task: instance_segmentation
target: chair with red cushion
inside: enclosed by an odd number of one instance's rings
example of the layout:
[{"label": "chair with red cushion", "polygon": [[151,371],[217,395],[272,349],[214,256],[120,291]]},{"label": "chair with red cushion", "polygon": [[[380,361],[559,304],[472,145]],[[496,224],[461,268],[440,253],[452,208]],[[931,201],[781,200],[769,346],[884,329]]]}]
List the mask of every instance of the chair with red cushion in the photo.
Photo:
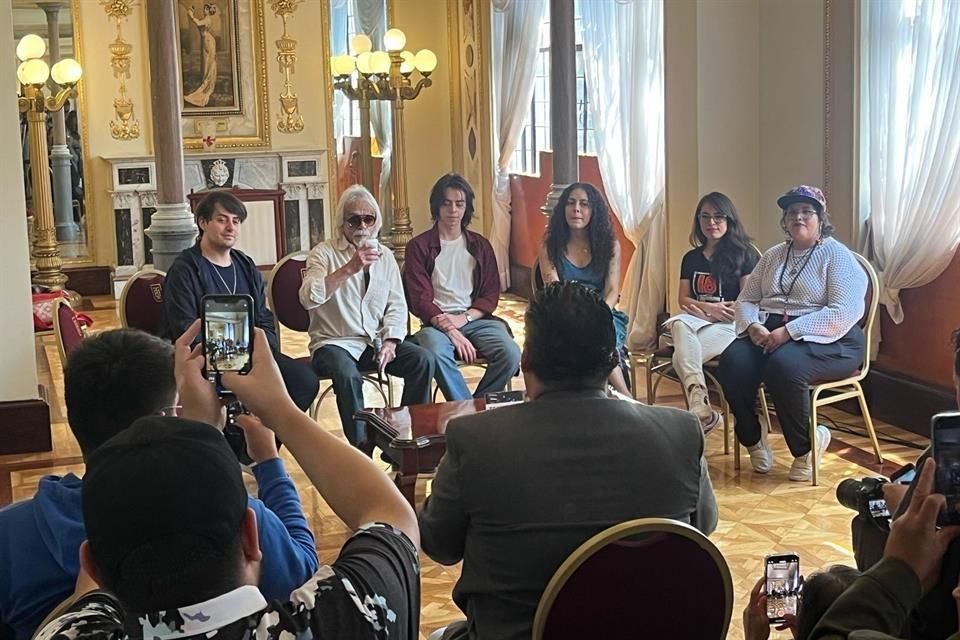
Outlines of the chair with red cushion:
[{"label": "chair with red cushion", "polygon": [[624,522],[602,531],[578,547],[557,570],[542,594],[535,616],[533,627],[533,640],[667,638],[694,638],[704,640],[725,638],[731,621],[734,595],[730,571],[720,551],[699,531],[687,524],[664,518],[646,518]]},{"label": "chair with red cushion", "polygon": [[[289,254],[276,263],[269,276],[267,296],[268,305],[272,309],[279,324],[293,331],[305,333],[309,330],[309,313],[304,309],[299,300],[299,292],[306,270],[305,263],[309,252],[301,251]],[[384,400],[387,406],[394,406],[393,390],[388,377],[381,382],[387,387],[386,394],[377,378],[378,371],[361,371],[363,380],[372,384]],[[333,390],[332,382],[323,389],[311,407],[310,416],[316,419],[320,405],[325,397]],[[308,356],[294,358],[312,369],[312,358]]]},{"label": "chair with red cushion", "polygon": [[61,362],[61,366],[65,367],[70,353],[82,342],[86,335],[80,323],[78,315],[64,298],[59,298],[53,301],[53,329]]},{"label": "chair with red cushion", "polygon": [[158,335],[162,312],[163,290],[166,272],[148,268],[135,273],[126,283],[121,294],[119,306],[119,314],[122,327],[136,328],[154,335]]}]

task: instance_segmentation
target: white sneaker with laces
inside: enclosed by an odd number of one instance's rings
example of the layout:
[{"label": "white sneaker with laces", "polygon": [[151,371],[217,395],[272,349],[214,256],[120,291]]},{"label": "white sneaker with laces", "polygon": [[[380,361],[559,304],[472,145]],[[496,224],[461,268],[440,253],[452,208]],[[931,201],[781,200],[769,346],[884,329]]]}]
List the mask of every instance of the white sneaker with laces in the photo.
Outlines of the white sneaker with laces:
[{"label": "white sneaker with laces", "polygon": [[[812,478],[812,464],[809,453],[795,459],[788,474],[788,480],[798,482],[810,481]],[[816,431],[817,460],[822,461],[825,452],[831,440],[831,434],[828,428],[824,425],[818,425]]]},{"label": "white sneaker with laces", "polygon": [[774,463],[774,456],[772,448],[762,438],[761,441],[751,447],[747,447],[752,466],[755,472],[764,474],[769,472],[772,468]]}]

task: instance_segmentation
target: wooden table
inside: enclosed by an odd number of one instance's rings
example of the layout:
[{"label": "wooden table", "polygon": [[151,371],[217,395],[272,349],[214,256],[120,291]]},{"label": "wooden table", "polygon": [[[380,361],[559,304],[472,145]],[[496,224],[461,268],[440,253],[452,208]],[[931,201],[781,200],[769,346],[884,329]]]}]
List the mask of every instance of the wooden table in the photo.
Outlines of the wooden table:
[{"label": "wooden table", "polygon": [[477,413],[485,409],[485,401],[481,399],[418,405],[406,407],[364,409],[356,413],[356,419],[365,422],[366,439],[361,448],[370,456],[375,446],[379,447],[398,467],[395,483],[410,504],[415,507],[415,487],[418,473],[434,473],[446,449],[445,432],[448,421],[455,417]]}]

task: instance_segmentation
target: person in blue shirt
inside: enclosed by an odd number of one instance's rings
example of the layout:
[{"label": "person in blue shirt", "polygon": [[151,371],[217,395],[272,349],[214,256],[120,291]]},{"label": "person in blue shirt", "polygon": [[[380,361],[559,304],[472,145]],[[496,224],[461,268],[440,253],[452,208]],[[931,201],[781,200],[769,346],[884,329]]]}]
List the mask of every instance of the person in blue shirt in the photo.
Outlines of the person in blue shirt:
[{"label": "person in blue shirt", "polygon": [[[35,496],[0,510],[0,625],[0,639],[29,640],[39,624],[61,602],[73,593],[80,568],[78,550],[86,535],[82,514],[82,478],[72,474],[64,476],[47,476],[41,479]],[[173,415],[177,401],[173,344],[135,329],[109,330],[88,338],[71,354],[64,375],[65,396],[69,425],[86,459],[109,439],[145,415]],[[306,522],[298,494],[278,455],[273,433],[258,423],[251,429],[248,422],[246,433],[248,453],[255,462],[252,471],[258,483],[259,499],[249,498],[248,506],[255,512],[263,561],[259,588],[267,598],[284,600],[319,568],[314,537]]]}]

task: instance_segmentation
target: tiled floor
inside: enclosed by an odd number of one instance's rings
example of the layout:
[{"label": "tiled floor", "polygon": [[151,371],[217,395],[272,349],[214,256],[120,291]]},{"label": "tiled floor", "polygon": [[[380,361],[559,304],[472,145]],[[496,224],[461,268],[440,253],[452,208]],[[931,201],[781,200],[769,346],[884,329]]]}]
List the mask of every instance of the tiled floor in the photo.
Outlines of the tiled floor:
[{"label": "tiled floor", "polygon": [[[887,474],[916,457],[917,449],[901,444],[881,443],[886,461],[882,468],[874,463],[867,438],[835,430],[829,451],[822,463],[820,487],[787,482],[786,475],[790,459],[781,435],[773,434],[770,439],[779,459],[773,471],[765,476],[752,474],[745,454],[743,471],[735,473],[732,455],[724,455],[722,437],[719,430],[707,438],[707,457],[720,508],[720,525],[711,538],[718,545],[730,567],[737,596],[729,638],[742,639],[740,616],[744,598],[761,572],[763,556],[774,551],[798,551],[804,574],[833,563],[852,563],[849,523],[852,513],[838,505],[833,494],[840,479],[879,473]],[[38,365],[52,401],[54,452],[28,456],[0,456],[0,504],[31,497],[41,476],[48,473],[83,472],[79,449],[66,426],[60,362],[52,336],[38,340]],[[462,616],[449,597],[459,573],[459,567],[442,567],[423,556],[421,636]],[[285,461],[299,489],[308,518],[316,534],[322,562],[334,559],[347,531],[308,482],[294,460],[285,451]],[[90,298],[85,311],[95,319],[95,331],[119,326],[114,301],[110,298]],[[511,297],[501,303],[500,315],[509,320],[518,341],[522,342],[524,301]],[[328,399],[321,408],[319,422],[330,431],[340,432],[334,401]],[[293,355],[306,354],[306,337],[284,331],[282,338],[285,351]],[[862,422],[858,417],[829,409],[826,416],[841,426],[863,431]],[[660,389],[659,403],[682,406],[679,390],[668,383]],[[921,445],[919,437],[879,422],[879,432]],[[468,382],[475,383],[482,373],[476,369],[465,369]],[[430,487],[426,479],[418,485],[418,500]],[[374,405],[381,402],[372,391],[367,399]],[[790,636],[773,631],[773,638]],[[519,378],[513,388],[523,386]]]}]

